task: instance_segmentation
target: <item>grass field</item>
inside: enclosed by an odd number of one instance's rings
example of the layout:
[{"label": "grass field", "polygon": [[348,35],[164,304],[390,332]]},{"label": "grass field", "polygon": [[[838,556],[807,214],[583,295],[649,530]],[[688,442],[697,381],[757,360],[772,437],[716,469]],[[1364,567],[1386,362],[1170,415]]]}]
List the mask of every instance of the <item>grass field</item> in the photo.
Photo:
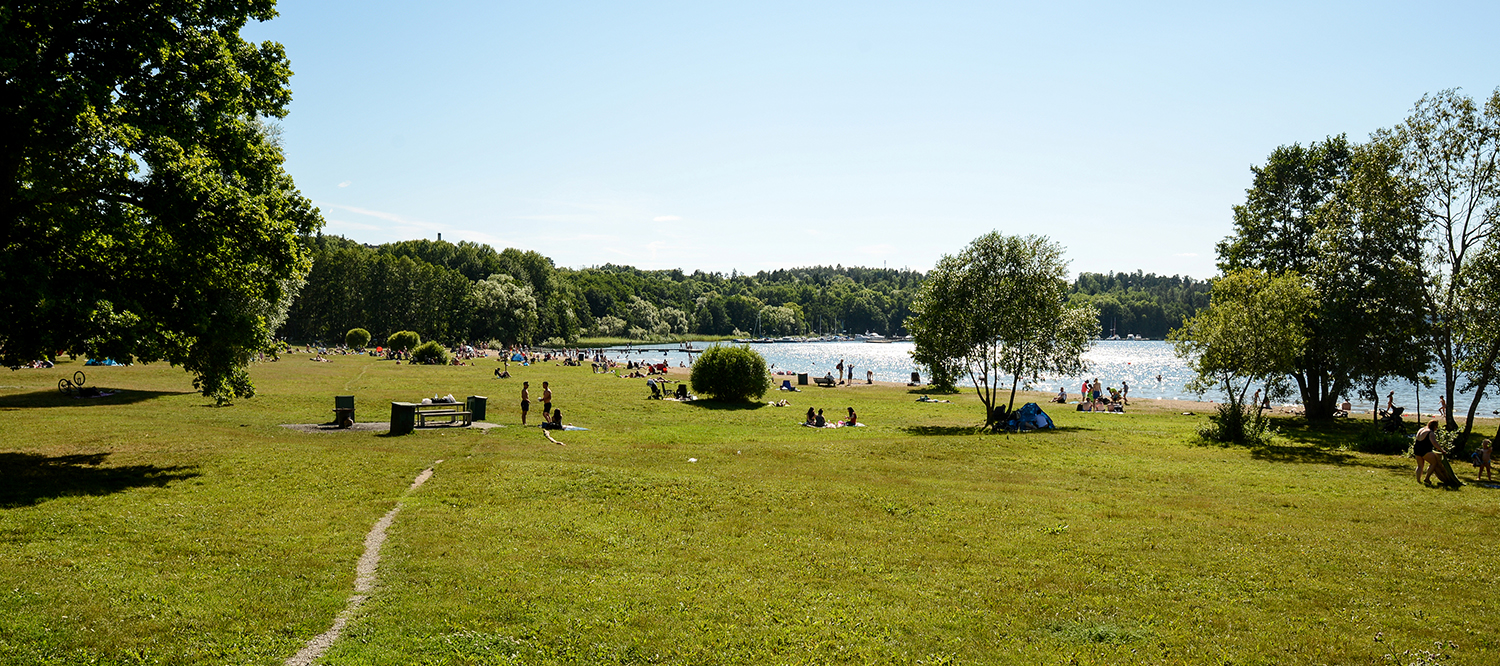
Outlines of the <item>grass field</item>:
[{"label": "grass field", "polygon": [[[1126,416],[1052,410],[1058,430],[1009,436],[973,434],[981,411],[972,395],[951,396],[953,404],[922,404],[902,386],[811,389],[788,395],[792,408],[647,401],[643,382],[596,375],[586,368],[511,365],[514,380],[492,379],[493,360],[474,367],[416,367],[354,356],[321,365],[295,355],[253,368],[260,396],[220,409],[192,391],[189,377],[169,367],[87,368],[90,384],[125,391],[93,401],[62,397],[54,386],[79,366],[7,372],[0,386],[0,664],[279,664],[330,624],[350,594],[365,532],[402,497],[415,475],[436,462],[434,477],[407,499],[385,545],[377,589],[321,664],[806,663],[1490,664],[1500,662],[1500,607],[1494,601],[1500,491],[1476,484],[1440,491],[1416,483],[1408,459],[1342,451],[1350,427],[1320,432],[1288,420],[1276,445],[1256,450],[1195,445],[1189,439],[1203,417],[1145,405]],[[491,430],[429,430],[394,438],[374,433],[298,433],[278,424],[327,422],[335,394],[357,395],[360,421],[385,421],[389,402],[439,394],[489,396]],[[536,428],[520,428],[516,403],[521,380],[551,380],[567,420],[591,430],[557,434],[566,446],[551,445]],[[853,405],[869,427],[820,431],[795,426],[809,405],[836,416]]]}]

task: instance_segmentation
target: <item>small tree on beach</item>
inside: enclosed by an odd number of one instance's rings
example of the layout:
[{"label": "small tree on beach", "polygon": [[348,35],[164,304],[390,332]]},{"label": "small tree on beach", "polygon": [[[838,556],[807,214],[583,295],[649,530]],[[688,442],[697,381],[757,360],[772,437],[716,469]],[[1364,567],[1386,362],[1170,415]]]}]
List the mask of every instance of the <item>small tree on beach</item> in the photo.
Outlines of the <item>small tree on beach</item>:
[{"label": "small tree on beach", "polygon": [[914,358],[930,368],[968,376],[985,406],[987,427],[999,420],[997,408],[1004,379],[1010,382],[1008,408],[1013,408],[1018,384],[1038,381],[1046,374],[1077,375],[1086,370],[1082,356],[1100,331],[1096,310],[1091,304],[1068,304],[1067,262],[1062,259],[1063,247],[1041,236],[1010,236],[995,231],[976,239],[957,256],[944,256],[919,290],[906,325],[915,338]]},{"label": "small tree on beach", "polygon": [[1240,269],[1214,281],[1211,304],[1169,335],[1178,355],[1186,359],[1195,376],[1187,387],[1201,394],[1211,390],[1222,391],[1225,399],[1208,430],[1200,431],[1206,438],[1229,443],[1260,443],[1266,422],[1258,404],[1248,406],[1254,414],[1247,424],[1246,397],[1252,387],[1280,396],[1290,390],[1284,378],[1294,369],[1308,339],[1304,319],[1317,305],[1316,295],[1295,272],[1276,277],[1251,269]]},{"label": "small tree on beach", "polygon": [[757,352],[746,346],[729,346],[715,345],[705,350],[693,364],[690,377],[690,383],[695,393],[702,394],[724,401],[742,401],[760,398],[766,391],[771,380],[765,359]]},{"label": "small tree on beach", "polygon": [[429,341],[414,348],[411,352],[411,359],[413,363],[444,365],[448,364],[452,357],[444,347],[435,341]]}]

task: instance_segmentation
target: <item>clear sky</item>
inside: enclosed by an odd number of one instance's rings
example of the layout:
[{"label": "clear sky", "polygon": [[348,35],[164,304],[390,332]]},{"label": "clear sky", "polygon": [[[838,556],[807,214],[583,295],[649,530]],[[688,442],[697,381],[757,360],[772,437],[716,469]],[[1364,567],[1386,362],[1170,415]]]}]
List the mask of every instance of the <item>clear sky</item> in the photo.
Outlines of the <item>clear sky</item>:
[{"label": "clear sky", "polygon": [[1500,2],[1009,3],[756,2],[612,3],[282,0],[279,19],[246,28],[246,38],[284,43],[292,64],[294,100],[284,124],[289,173],[329,220],[325,232],[371,243],[435,236],[538,251],[571,268],[607,263],[729,272],[824,264],[904,267],[925,270],[991,229],[1047,235],[1066,246],[1073,271],[1142,271],[1207,277],[1214,274],[1214,244],[1230,232],[1231,207],[1242,200],[1251,172],[1275,147],[1345,133],[1358,140],[1402,120],[1420,95],[1456,86],[1481,99],[1500,85]]}]

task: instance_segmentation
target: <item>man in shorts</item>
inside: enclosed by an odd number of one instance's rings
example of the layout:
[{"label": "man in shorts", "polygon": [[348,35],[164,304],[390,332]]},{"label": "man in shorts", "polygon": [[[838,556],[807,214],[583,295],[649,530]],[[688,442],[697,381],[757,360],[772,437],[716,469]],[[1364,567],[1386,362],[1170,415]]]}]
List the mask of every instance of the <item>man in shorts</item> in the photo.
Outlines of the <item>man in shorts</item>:
[{"label": "man in shorts", "polygon": [[523,382],[523,387],[521,391],[521,399],[520,403],[521,409],[521,414],[522,426],[526,425],[527,416],[529,409],[530,402],[529,399],[529,381],[527,382]]},{"label": "man in shorts", "polygon": [[543,412],[544,420],[550,420],[550,417],[552,409],[552,393],[548,381],[544,381],[543,384],[543,396],[542,396],[544,408]]}]

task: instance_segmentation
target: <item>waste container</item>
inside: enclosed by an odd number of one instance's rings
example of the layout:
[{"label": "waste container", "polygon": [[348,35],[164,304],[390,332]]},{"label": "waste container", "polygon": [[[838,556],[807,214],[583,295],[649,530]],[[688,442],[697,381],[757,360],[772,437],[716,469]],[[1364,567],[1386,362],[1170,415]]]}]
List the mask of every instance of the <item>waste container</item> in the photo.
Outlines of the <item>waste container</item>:
[{"label": "waste container", "polygon": [[335,396],[335,422],[341,427],[348,427],[345,420],[347,417],[347,424],[352,425],[355,420],[355,396],[350,395],[348,396]]},{"label": "waste container", "polygon": [[797,384],[803,386],[808,385],[809,378],[807,373],[797,373]]},{"label": "waste container", "polygon": [[416,404],[404,402],[391,402],[390,435],[403,435],[413,432],[415,422]]},{"label": "waste container", "polygon": [[486,417],[487,396],[476,396],[472,395],[467,397],[467,411],[471,411],[471,421],[483,421]]},{"label": "waste container", "polygon": [[911,374],[911,385],[920,385],[920,373],[914,370]]}]

